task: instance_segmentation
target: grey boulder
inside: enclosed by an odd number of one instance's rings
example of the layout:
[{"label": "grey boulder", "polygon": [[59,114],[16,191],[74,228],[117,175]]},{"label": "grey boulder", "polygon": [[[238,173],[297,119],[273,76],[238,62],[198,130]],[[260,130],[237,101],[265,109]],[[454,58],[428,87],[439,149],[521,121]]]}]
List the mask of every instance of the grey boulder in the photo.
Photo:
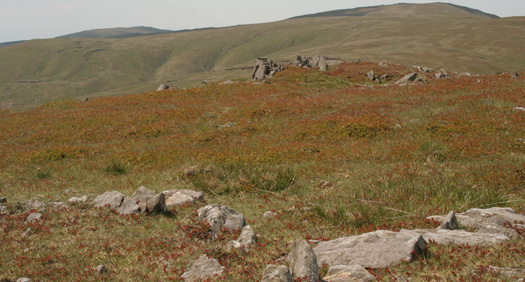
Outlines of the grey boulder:
[{"label": "grey boulder", "polygon": [[463,230],[433,229],[422,229],[408,230],[404,229],[400,231],[400,234],[405,234],[413,236],[421,235],[426,242],[431,240],[439,244],[453,244],[458,245],[462,244],[477,245],[481,245],[483,246],[499,244],[510,240],[508,237],[503,235],[474,232],[468,232]]},{"label": "grey boulder", "polygon": [[201,255],[198,259],[191,261],[188,265],[185,272],[181,277],[185,279],[185,281],[197,281],[212,277],[215,275],[220,275],[224,271],[224,267],[220,265],[216,259],[209,258],[205,255]]},{"label": "grey boulder", "polygon": [[211,228],[212,234],[214,236],[220,233],[223,228],[232,231],[240,229],[245,226],[245,220],[243,215],[239,212],[229,207],[221,205],[213,204],[215,205],[209,205],[198,209],[198,215],[201,219],[206,220],[209,224]]},{"label": "grey boulder", "polygon": [[133,193],[132,197],[138,204],[142,212],[158,213],[168,211],[165,203],[165,197],[164,193],[157,194],[150,190],[142,186]]},{"label": "grey boulder", "polygon": [[356,236],[346,237],[320,243],[313,249],[320,264],[326,263],[330,266],[343,265],[360,265],[367,268],[380,268],[389,267],[397,264],[403,261],[410,261],[414,259],[418,256],[426,253],[426,242],[420,234],[408,233],[400,233],[382,230],[377,231]]},{"label": "grey boulder", "polygon": [[339,265],[330,267],[326,275],[323,279],[323,281],[330,282],[364,282],[375,281],[375,276],[371,275],[366,269],[359,265]]},{"label": "grey boulder", "polygon": [[262,277],[261,282],[291,282],[293,281],[290,273],[288,267],[287,267],[283,265],[268,265],[265,269]]},{"label": "grey boulder", "polygon": [[290,264],[290,272],[293,279],[301,278],[304,281],[316,282],[319,281],[318,274],[317,264],[317,260],[316,255],[311,247],[306,241],[301,239],[297,239],[294,243],[293,250],[288,256],[288,260]]},{"label": "grey boulder", "polygon": [[103,207],[109,205],[110,208],[114,209],[120,206],[124,197],[124,195],[117,191],[113,191],[111,192],[107,192],[101,195],[100,195],[94,199],[94,203],[95,203],[94,207],[98,207],[96,208]]}]

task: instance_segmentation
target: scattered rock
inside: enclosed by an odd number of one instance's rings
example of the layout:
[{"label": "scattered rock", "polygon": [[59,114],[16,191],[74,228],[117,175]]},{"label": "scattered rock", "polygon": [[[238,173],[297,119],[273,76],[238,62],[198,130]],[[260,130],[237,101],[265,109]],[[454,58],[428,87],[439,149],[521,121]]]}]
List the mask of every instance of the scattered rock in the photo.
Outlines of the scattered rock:
[{"label": "scattered rock", "polygon": [[166,199],[165,203],[168,210],[170,210],[177,206],[179,206],[187,204],[194,204],[196,200],[192,197],[186,194],[181,192],[177,192],[170,197]]},{"label": "scattered rock", "polygon": [[347,237],[319,243],[318,246],[313,249],[320,264],[325,263],[331,266],[342,265],[360,265],[367,268],[382,268],[391,266],[399,263],[402,261],[410,261],[414,259],[418,256],[426,253],[426,242],[420,234],[400,233],[383,230],[377,231],[356,236]]},{"label": "scattered rock", "polygon": [[124,197],[120,192],[116,191],[111,191],[113,192],[107,192],[101,195],[100,195],[94,199],[94,203],[95,203],[94,207],[98,207],[96,208],[103,207],[109,205],[110,208],[114,209],[120,206],[122,202]]},{"label": "scattered rock", "polygon": [[267,58],[257,58],[255,64],[252,76],[252,79],[257,80],[263,80],[267,78],[271,77],[276,73],[281,71],[285,69],[284,68],[276,63],[271,59]]},{"label": "scattered rock", "polygon": [[262,276],[261,282],[293,282],[292,277],[289,271],[288,267],[287,267],[283,265],[268,265],[265,269]]},{"label": "scattered rock", "polygon": [[373,81],[376,81],[377,77],[375,75],[373,70],[371,70],[366,74],[369,79]]},{"label": "scattered rock", "polygon": [[15,282],[31,282],[32,280],[28,278],[20,278]]},{"label": "scattered rock", "polygon": [[0,197],[0,204],[3,203],[7,202],[7,198],[5,197]]},{"label": "scattered rock", "polygon": [[361,61],[362,60],[359,59],[355,60],[355,64],[361,63]]},{"label": "scattered rock", "polygon": [[522,111],[525,111],[525,107],[516,107],[512,110]]},{"label": "scattered rock", "polygon": [[444,71],[440,71],[435,73],[435,77],[438,79],[449,78],[450,76],[449,74]]},{"label": "scattered rock", "polygon": [[235,84],[235,82],[231,80],[228,80],[224,81],[218,84],[220,84],[220,85]]},{"label": "scattered rock", "polygon": [[256,244],[257,240],[257,237],[253,230],[252,226],[246,225],[248,226],[244,226],[242,230],[240,235],[237,240],[242,246],[246,248]]},{"label": "scattered rock", "polygon": [[464,76],[471,77],[472,76],[471,73],[467,72],[463,72],[465,73],[461,73],[460,76]]},{"label": "scattered rock", "polygon": [[231,231],[240,229],[245,226],[245,220],[243,215],[239,212],[229,207],[215,204],[213,205],[209,205],[198,209],[198,215],[201,219],[205,219],[210,225],[213,238],[222,231],[220,230],[224,228]]},{"label": "scattered rock", "polygon": [[454,230],[459,229],[459,225],[457,220],[456,215],[454,211],[451,211],[444,219],[441,224],[439,228],[440,229],[445,229]]},{"label": "scattered rock", "polygon": [[326,275],[323,279],[323,281],[330,282],[363,282],[376,281],[375,276],[371,275],[367,270],[359,265],[339,265],[330,267]]},{"label": "scattered rock", "polygon": [[0,205],[0,212],[3,212],[7,210],[7,207]]},{"label": "scattered rock", "polygon": [[67,205],[63,202],[50,202],[49,205],[51,205],[55,208],[67,207],[65,206]]},{"label": "scattered rock", "polygon": [[32,229],[30,228],[29,228],[23,232],[20,236],[22,237],[26,237],[32,233]]},{"label": "scattered rock", "polygon": [[399,232],[401,234],[406,234],[409,236],[416,236],[421,235],[426,242],[431,240],[439,244],[454,244],[458,245],[463,244],[468,244],[472,246],[477,245],[483,245],[481,246],[500,244],[509,241],[509,237],[503,235],[484,233],[472,232],[468,232],[463,230],[433,229],[422,229],[408,230],[404,229]]},{"label": "scattered rock", "polygon": [[119,207],[115,208],[115,211],[122,215],[127,215],[140,212],[140,208],[139,206],[133,198],[126,196],[124,196],[121,204]]},{"label": "scattered rock", "polygon": [[242,246],[240,242],[236,240],[230,240],[226,245],[226,250],[229,251],[233,250],[234,249],[238,249],[242,248]]},{"label": "scattered rock", "polygon": [[205,255],[201,255],[197,260],[194,260],[189,263],[184,274],[181,277],[185,279],[185,281],[198,281],[201,279],[205,279],[211,277],[215,275],[220,275],[224,271],[224,267],[220,265],[216,259],[209,258]]},{"label": "scattered rock", "polygon": [[404,76],[404,77],[400,79],[393,83],[396,85],[399,85],[404,84],[415,81],[417,77],[417,73],[411,73]]},{"label": "scattered rock", "polygon": [[233,122],[230,122],[226,123],[222,125],[219,126],[219,128],[229,128],[237,126],[235,125],[237,124]]},{"label": "scattered rock", "polygon": [[[198,201],[203,201],[204,197],[204,193],[203,192],[185,189],[174,189],[172,190],[167,190],[163,192],[165,195],[166,199],[167,199],[174,195],[174,194],[181,193],[185,194],[189,196]],[[194,175],[196,173],[197,167],[193,167],[184,171],[184,174],[188,176]]]},{"label": "scattered rock", "polygon": [[164,193],[157,194],[150,190],[142,186],[133,193],[132,197],[138,204],[142,212],[158,213],[165,212],[168,210],[165,203],[165,197]]},{"label": "scattered rock", "polygon": [[178,87],[173,84],[161,84],[157,89],[157,91],[169,90],[178,89]]},{"label": "scattered rock", "polygon": [[388,66],[388,62],[385,61],[381,61],[380,63],[379,61],[379,65],[383,67],[387,67]]},{"label": "scattered rock", "polygon": [[42,202],[37,199],[34,200],[26,202],[26,206],[29,211],[33,210],[37,210],[37,211],[41,212],[45,211],[46,204]]},{"label": "scattered rock", "polygon": [[96,268],[96,273],[100,275],[105,274],[109,272],[106,266],[104,265],[98,265]]},{"label": "scattered rock", "polygon": [[288,260],[290,263],[290,272],[293,279],[302,278],[308,279],[302,281],[319,282],[317,264],[317,260],[316,255],[312,249],[305,240],[297,239],[294,243],[293,250],[288,256]]},{"label": "scattered rock", "polygon": [[26,223],[35,223],[37,221],[41,220],[42,214],[40,213],[30,213],[26,219]]},{"label": "scattered rock", "polygon": [[[504,227],[511,227],[515,223],[525,222],[525,215],[517,214],[510,208],[493,207],[488,209],[480,209],[474,208],[467,211],[463,213],[456,214],[459,225],[468,227],[477,228],[481,228],[487,225],[492,225]],[[431,216],[427,219],[432,219],[436,221],[441,222],[445,216]]]},{"label": "scattered rock", "polygon": [[266,211],[263,215],[264,218],[268,218],[272,217],[276,215],[277,214],[271,211]]},{"label": "scattered rock", "polygon": [[519,76],[520,75],[516,72],[512,72],[511,75],[512,78],[518,78]]},{"label": "scattered rock", "polygon": [[73,197],[68,200],[68,203],[83,203],[87,202],[88,198],[87,196],[84,196],[80,197]]},{"label": "scattered rock", "polygon": [[325,188],[333,187],[334,185],[333,183],[329,181],[321,180],[321,181],[318,185],[318,187],[322,189]]}]

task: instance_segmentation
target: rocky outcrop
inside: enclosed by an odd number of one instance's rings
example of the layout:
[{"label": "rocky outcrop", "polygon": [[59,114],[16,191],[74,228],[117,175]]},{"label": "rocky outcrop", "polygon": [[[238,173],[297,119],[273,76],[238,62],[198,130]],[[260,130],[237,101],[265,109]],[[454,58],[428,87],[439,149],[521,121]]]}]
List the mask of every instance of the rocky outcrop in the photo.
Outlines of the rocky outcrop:
[{"label": "rocky outcrop", "polygon": [[365,282],[376,281],[375,276],[371,275],[367,270],[359,265],[339,265],[330,267],[326,275],[323,279],[323,281],[330,282]]},{"label": "rocky outcrop", "polygon": [[308,58],[304,56],[297,54],[295,60],[292,64],[298,67],[317,68],[321,71],[326,71],[329,66],[334,66],[339,64],[344,63],[344,61],[336,59],[328,59],[323,56],[316,55],[311,58]]},{"label": "rocky outcrop", "polygon": [[290,273],[288,267],[287,267],[283,265],[268,265],[265,269],[262,276],[261,282],[291,282],[293,281]]},{"label": "rocky outcrop", "polygon": [[215,275],[220,275],[224,270],[224,266],[221,266],[216,259],[209,258],[205,255],[201,255],[198,259],[191,261],[188,265],[185,272],[181,277],[185,279],[185,281],[191,282],[192,281],[200,281],[214,276]]},{"label": "rocky outcrop", "polygon": [[257,58],[255,64],[252,75],[252,79],[257,80],[263,80],[268,78],[273,77],[274,74],[283,70],[284,70],[283,66],[281,66],[276,63],[271,59],[267,58]]},{"label": "rocky outcrop", "polygon": [[400,79],[393,83],[396,85],[399,85],[406,84],[410,82],[414,82],[416,79],[418,75],[417,73],[411,73],[404,76],[404,77]]},{"label": "rocky outcrop", "polygon": [[290,264],[290,272],[293,279],[301,278],[302,281],[306,281],[315,282],[319,281],[318,274],[317,263],[317,259],[315,254],[313,250],[306,241],[301,239],[297,239],[294,243],[293,250],[288,256],[288,260]]},{"label": "rocky outcrop", "polygon": [[[460,226],[470,227],[475,228],[482,228],[488,225],[493,225],[503,227],[510,227],[514,224],[517,224],[521,222],[525,222],[525,216],[520,214],[516,214],[513,209],[509,208],[494,207],[487,209],[480,209],[474,208],[467,211],[463,213],[456,214],[457,220]],[[441,216],[431,216],[427,218],[440,222],[442,222],[446,216]]]},{"label": "rocky outcrop", "polygon": [[164,193],[157,194],[143,186],[136,190],[132,196],[133,200],[137,202],[142,212],[147,212],[158,213],[165,212],[168,210],[165,203],[165,197]]},{"label": "rocky outcrop", "polygon": [[231,231],[241,229],[245,226],[245,220],[243,215],[239,212],[229,207],[215,204],[216,205],[209,205],[198,209],[198,215],[201,219],[205,220],[209,223],[213,237],[220,233],[223,228]]},{"label": "rocky outcrop", "polygon": [[382,268],[391,266],[404,261],[410,261],[414,259],[418,256],[426,253],[426,242],[421,235],[412,233],[401,233],[383,230],[377,231],[356,236],[346,237],[319,243],[313,250],[317,257],[319,265],[325,263],[330,266],[343,265],[360,265],[367,268]]},{"label": "rocky outcrop", "polygon": [[140,208],[136,201],[128,196],[124,196],[120,206],[114,209],[120,214],[123,215],[127,215],[140,212]]},{"label": "rocky outcrop", "polygon": [[468,232],[463,230],[433,229],[422,229],[408,230],[404,229],[400,231],[400,234],[406,234],[410,236],[414,236],[421,235],[426,242],[432,241],[441,244],[453,244],[457,245],[466,244],[474,246],[475,245],[491,245],[500,244],[509,241],[509,237],[504,235],[496,234],[473,232]]},{"label": "rocky outcrop", "polygon": [[178,87],[173,84],[161,84],[157,89],[157,91],[169,90],[178,89]]}]

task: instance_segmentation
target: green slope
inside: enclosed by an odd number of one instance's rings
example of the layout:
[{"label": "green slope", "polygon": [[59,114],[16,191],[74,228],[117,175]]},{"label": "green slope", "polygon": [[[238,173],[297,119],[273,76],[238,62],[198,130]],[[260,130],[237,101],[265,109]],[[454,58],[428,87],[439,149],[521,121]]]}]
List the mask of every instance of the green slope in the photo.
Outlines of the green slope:
[{"label": "green slope", "polygon": [[196,85],[202,81],[244,77],[250,77],[250,70],[224,70],[233,68],[250,67],[256,57],[268,56],[278,60],[292,60],[297,53],[309,56],[317,54],[349,61],[357,59],[376,61],[385,60],[409,65],[416,63],[436,68],[443,67],[451,71],[481,73],[524,70],[525,58],[522,48],[525,37],[525,17],[496,19],[467,12],[462,8],[446,4],[415,5],[433,16],[422,17],[400,16],[400,7],[414,7],[410,5],[381,6],[379,10],[357,17],[311,17],[292,19],[271,23],[127,38],[33,40],[0,49],[0,108],[24,109],[36,106],[53,99],[78,99],[155,90],[158,85],[169,80],[181,87]]},{"label": "green slope", "polygon": [[141,27],[117,28],[112,28],[100,29],[88,30],[71,34],[60,36],[56,38],[122,38],[138,36],[158,34],[167,33],[173,32],[174,31],[157,29],[156,28],[140,26]]}]

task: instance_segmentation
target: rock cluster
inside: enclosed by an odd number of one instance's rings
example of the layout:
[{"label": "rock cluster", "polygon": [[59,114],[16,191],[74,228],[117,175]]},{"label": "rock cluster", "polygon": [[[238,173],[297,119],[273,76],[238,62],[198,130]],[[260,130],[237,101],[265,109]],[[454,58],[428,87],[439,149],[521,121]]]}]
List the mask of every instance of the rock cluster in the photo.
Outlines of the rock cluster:
[{"label": "rock cluster", "polygon": [[157,89],[157,91],[169,90],[178,89],[178,87],[176,85],[172,84],[161,84]]},{"label": "rock cluster", "polygon": [[268,58],[257,58],[255,64],[252,75],[252,79],[257,80],[263,80],[272,77],[276,73],[284,70],[285,68],[282,66],[274,62],[272,59]]},{"label": "rock cluster", "polygon": [[326,71],[329,66],[334,66],[345,62],[341,61],[343,60],[333,59],[328,59],[323,56],[315,55],[313,57],[309,58],[297,54],[295,60],[292,64],[298,67],[317,68],[321,71]]}]

